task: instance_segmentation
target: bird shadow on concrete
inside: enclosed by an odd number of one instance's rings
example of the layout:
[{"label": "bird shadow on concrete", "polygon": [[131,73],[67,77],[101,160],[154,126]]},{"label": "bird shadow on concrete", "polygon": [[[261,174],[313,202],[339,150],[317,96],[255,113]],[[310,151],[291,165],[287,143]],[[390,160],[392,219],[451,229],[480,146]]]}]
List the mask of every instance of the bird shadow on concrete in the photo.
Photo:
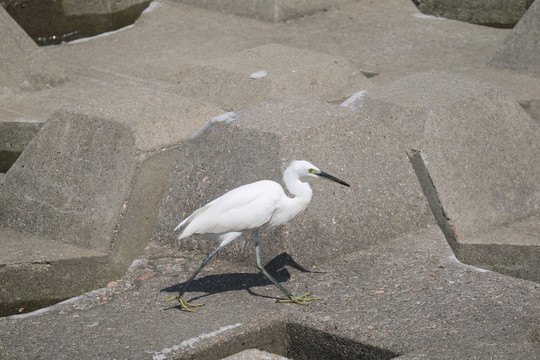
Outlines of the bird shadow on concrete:
[{"label": "bird shadow on concrete", "polygon": [[[246,290],[250,295],[278,300],[286,298],[283,296],[279,297],[275,297],[258,294],[252,290],[252,288],[273,285],[273,283],[261,273],[257,271],[255,265],[253,273],[227,273],[203,276],[194,280],[187,289],[186,294],[191,292],[198,293],[202,292],[206,294],[189,298],[188,302],[195,301],[208,296],[230,291]],[[284,266],[288,266],[301,272],[312,273],[320,273],[317,271],[311,271],[304,268],[300,265],[287,253],[282,253],[271,260],[264,266],[266,270],[277,282],[282,283],[287,282],[291,277],[290,273]],[[186,282],[184,282],[160,290],[160,292],[166,292],[177,293],[182,289]],[[179,305],[171,308],[181,308]]]}]

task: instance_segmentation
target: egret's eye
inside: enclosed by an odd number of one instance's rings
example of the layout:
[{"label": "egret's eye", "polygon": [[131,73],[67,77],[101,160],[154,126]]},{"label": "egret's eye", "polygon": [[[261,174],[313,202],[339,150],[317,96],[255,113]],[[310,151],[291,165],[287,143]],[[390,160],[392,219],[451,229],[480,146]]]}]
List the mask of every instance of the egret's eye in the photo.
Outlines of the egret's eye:
[{"label": "egret's eye", "polygon": [[316,170],[312,168],[311,168],[307,171],[311,174],[317,173],[316,172]]}]

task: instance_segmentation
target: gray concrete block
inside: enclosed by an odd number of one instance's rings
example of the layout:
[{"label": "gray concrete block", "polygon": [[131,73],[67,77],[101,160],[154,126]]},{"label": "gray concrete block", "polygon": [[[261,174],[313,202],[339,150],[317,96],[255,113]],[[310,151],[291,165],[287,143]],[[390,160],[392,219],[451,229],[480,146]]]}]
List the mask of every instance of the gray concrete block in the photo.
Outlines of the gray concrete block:
[{"label": "gray concrete block", "polygon": [[[290,98],[261,103],[238,112],[235,120],[228,123],[215,122],[199,135],[181,146],[161,208],[153,238],[161,243],[178,246],[183,250],[195,249],[207,253],[217,246],[215,242],[196,235],[176,244],[176,235],[173,230],[179,222],[203,205],[233,188],[262,179],[270,179],[282,183],[282,171],[292,159],[306,159],[322,169],[351,184],[350,189],[327,181],[313,181],[314,196],[307,209],[282,227],[261,233],[261,250],[266,261],[285,251],[305,267],[328,262],[340,256],[381,243],[431,221],[429,211],[404,149],[400,149],[393,139],[391,132],[378,122],[336,106],[312,100]],[[250,233],[239,238],[222,250],[224,257],[253,264],[253,241]]]},{"label": "gray concrete block", "polygon": [[2,43],[0,47],[0,62],[2,66],[0,70],[0,98],[9,97],[24,91],[34,91],[61,84],[67,80],[65,73],[52,62],[47,54],[35,44],[29,36],[19,26],[4,9],[0,5],[0,33],[2,33]]},{"label": "gray concrete block", "polygon": [[36,235],[22,231],[0,228],[0,244],[3,250],[0,259],[0,281],[2,285],[0,289],[0,316],[35,310],[105,285],[111,280],[111,273],[121,274],[120,269],[114,267],[110,260],[107,252],[86,248],[41,235]]},{"label": "gray concrete block", "polygon": [[[293,96],[331,102],[343,100],[354,93],[371,87],[371,82],[348,60],[344,58],[277,44],[267,44],[262,46],[246,50],[227,57],[189,65],[172,79],[179,82],[178,93],[185,96],[201,98],[214,102],[224,109],[229,110],[239,109],[266,100],[286,96]],[[254,78],[259,71],[264,71],[260,78]]]},{"label": "gray concrete block", "polygon": [[421,12],[426,14],[483,25],[499,27],[512,27],[517,23],[534,0],[489,1],[477,0],[470,0],[465,2],[448,0],[412,0]]},{"label": "gray concrete block", "polygon": [[[402,146],[409,149],[409,153],[437,220],[458,258],[469,263],[527,279],[539,280],[538,251],[540,245],[538,222],[534,220],[540,209],[540,190],[538,180],[540,165],[540,135],[537,123],[500,88],[459,75],[452,75],[439,72],[427,72],[414,75],[366,92],[359,110],[397,132]],[[517,226],[524,221],[528,226]],[[480,253],[477,249],[484,248]]]},{"label": "gray concrete block", "polygon": [[175,95],[126,90],[114,97],[95,99],[59,111],[48,120],[8,172],[1,177],[0,207],[0,244],[4,251],[0,268],[3,287],[0,299],[3,305],[29,307],[50,303],[100,287],[119,277],[149,241],[174,157],[170,148],[176,146],[191,135],[194,127],[222,111],[216,107],[180,98]]},{"label": "gray concrete block", "polygon": [[536,1],[531,6],[519,22],[501,45],[497,49],[488,62],[489,65],[520,71],[534,75],[540,75],[540,41],[538,40],[540,37],[540,2]]},{"label": "gray concrete block", "polygon": [[126,125],[81,113],[73,113],[66,110],[57,113],[48,120],[6,175],[3,190],[0,194],[4,205],[0,211],[0,222],[2,226],[52,238],[107,253],[110,243],[110,236],[116,224],[115,214],[120,212],[122,204],[129,194],[129,181],[133,176],[137,163],[135,141],[132,131]]},{"label": "gray concrete block", "polygon": [[225,13],[233,14],[271,22],[278,22],[310,15],[317,12],[326,11],[330,9],[354,1],[352,0],[313,0],[308,2],[300,0],[226,0],[222,1],[208,0],[174,0],[183,3]]}]

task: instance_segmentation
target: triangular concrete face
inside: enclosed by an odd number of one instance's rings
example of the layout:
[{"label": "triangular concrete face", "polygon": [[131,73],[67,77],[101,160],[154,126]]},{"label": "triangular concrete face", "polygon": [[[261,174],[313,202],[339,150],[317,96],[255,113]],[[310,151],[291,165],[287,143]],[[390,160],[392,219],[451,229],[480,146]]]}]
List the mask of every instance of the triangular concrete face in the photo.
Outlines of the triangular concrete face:
[{"label": "triangular concrete face", "polygon": [[35,91],[50,86],[54,86],[67,80],[66,76],[34,42],[18,25],[11,17],[1,5],[0,7],[0,32],[2,35],[2,42],[0,48],[0,62],[2,65],[0,71],[0,98],[13,95],[23,91]]},{"label": "triangular concrete face", "polygon": [[530,7],[503,43],[499,47],[492,56],[487,64],[506,68],[536,75],[540,75],[540,1],[535,1]]}]

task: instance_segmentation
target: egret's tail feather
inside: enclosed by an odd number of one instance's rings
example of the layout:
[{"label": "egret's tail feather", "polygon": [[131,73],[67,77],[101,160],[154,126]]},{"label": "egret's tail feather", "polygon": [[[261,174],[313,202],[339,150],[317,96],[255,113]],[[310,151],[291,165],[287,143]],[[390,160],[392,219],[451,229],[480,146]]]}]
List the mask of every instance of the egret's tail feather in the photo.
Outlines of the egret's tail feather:
[{"label": "egret's tail feather", "polygon": [[191,231],[187,233],[185,233],[186,228],[198,217],[204,213],[209,207],[210,203],[200,208],[193,213],[188,217],[181,222],[174,230],[175,231],[179,231],[178,239],[180,240],[181,239],[189,236],[193,234],[195,231]]},{"label": "egret's tail feather", "polygon": [[184,220],[178,225],[177,226],[174,230],[175,232],[183,228],[183,226],[184,228],[187,221],[189,218],[189,217]]}]

